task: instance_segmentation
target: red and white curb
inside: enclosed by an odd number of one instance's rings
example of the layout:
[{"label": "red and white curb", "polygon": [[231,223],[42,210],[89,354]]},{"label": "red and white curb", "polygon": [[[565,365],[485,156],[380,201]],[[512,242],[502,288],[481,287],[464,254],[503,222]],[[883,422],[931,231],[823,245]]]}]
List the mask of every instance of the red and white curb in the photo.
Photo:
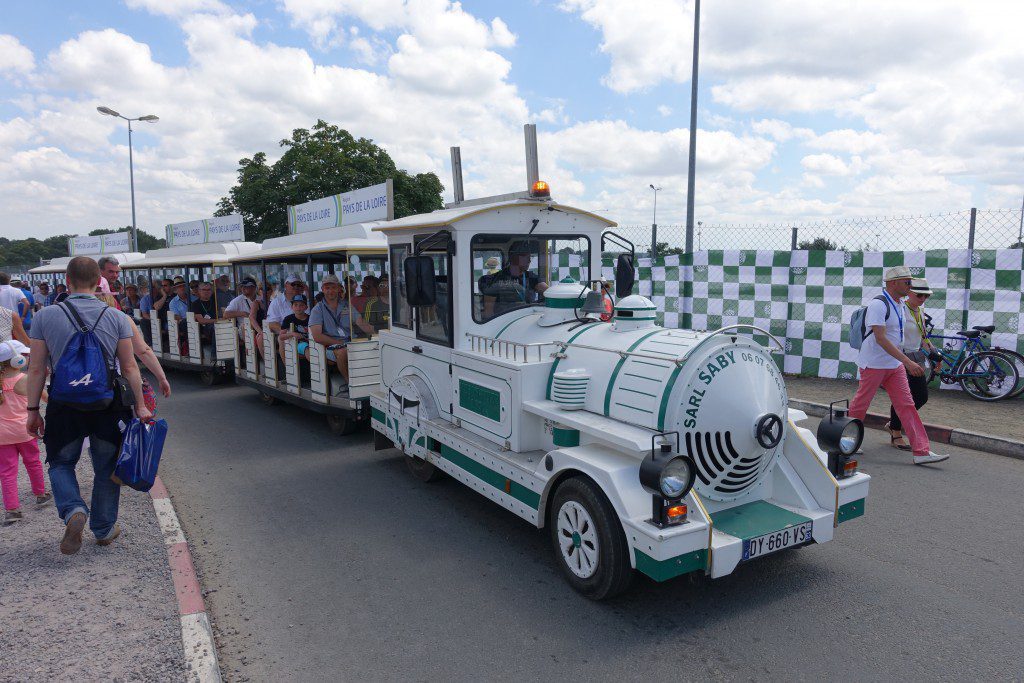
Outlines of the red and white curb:
[{"label": "red and white curb", "polygon": [[209,618],[206,612],[198,579],[186,540],[168,493],[161,480],[158,476],[150,492],[155,510],[167,548],[172,577],[178,604],[181,623],[183,646],[189,678],[194,681],[218,683],[222,680]]}]

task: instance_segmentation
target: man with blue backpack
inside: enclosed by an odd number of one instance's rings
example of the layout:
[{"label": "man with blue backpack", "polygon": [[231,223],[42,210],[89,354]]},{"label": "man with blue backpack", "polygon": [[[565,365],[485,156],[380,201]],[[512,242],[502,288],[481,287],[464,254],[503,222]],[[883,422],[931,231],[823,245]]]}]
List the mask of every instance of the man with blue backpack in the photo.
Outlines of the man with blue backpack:
[{"label": "man with blue backpack", "polygon": [[[132,407],[140,421],[153,417],[144,404],[140,374],[132,350],[133,330],[126,315],[94,297],[100,274],[97,262],[83,256],[71,259],[66,270],[69,292],[68,299],[38,312],[30,335],[32,354],[28,380],[28,416],[26,427],[29,434],[43,438],[54,501],[65,528],[59,551],[70,555],[79,551],[86,521],[100,546],[107,546],[121,533],[117,522],[120,487],[111,480],[121,445],[122,427],[132,420]],[[75,471],[86,437],[95,474],[90,507],[82,499]],[[49,365],[51,371],[48,403],[45,420],[40,413],[40,400]]]},{"label": "man with blue backpack", "polygon": [[884,275],[885,287],[881,295],[876,296],[866,307],[858,310],[851,318],[849,338],[851,346],[859,350],[858,365],[860,369],[860,382],[856,393],[849,407],[849,416],[863,420],[873,398],[880,387],[885,389],[898,416],[909,437],[914,463],[920,465],[944,461],[950,456],[931,453],[927,433],[915,406],[908,380],[908,374],[916,377],[923,374],[923,368],[904,353],[905,309],[902,300],[911,290],[913,275],[905,265],[888,268]]}]

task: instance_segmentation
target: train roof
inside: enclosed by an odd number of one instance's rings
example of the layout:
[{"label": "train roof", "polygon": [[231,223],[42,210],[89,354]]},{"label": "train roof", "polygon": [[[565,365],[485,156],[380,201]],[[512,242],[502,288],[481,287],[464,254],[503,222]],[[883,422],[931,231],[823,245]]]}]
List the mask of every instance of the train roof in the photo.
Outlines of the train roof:
[{"label": "train roof", "polygon": [[371,230],[383,221],[347,225],[265,239],[259,252],[241,254],[231,258],[231,262],[239,262],[288,257],[317,253],[342,252],[361,252],[372,251],[384,253],[387,248],[386,239],[381,235]]},{"label": "train roof", "polygon": [[[68,262],[73,258],[72,256],[53,258],[48,264],[38,266],[29,270],[29,274],[35,275],[42,274],[53,274],[66,272]],[[98,260],[104,256],[113,257],[123,266],[130,266],[144,257],[142,253],[134,252],[126,252],[122,253],[102,254],[88,255]]]},{"label": "train roof", "polygon": [[246,253],[254,252],[260,250],[260,245],[253,242],[215,242],[201,244],[187,245],[151,250],[140,260],[128,264],[128,268],[147,268],[183,266],[193,264],[227,264],[231,257]]}]

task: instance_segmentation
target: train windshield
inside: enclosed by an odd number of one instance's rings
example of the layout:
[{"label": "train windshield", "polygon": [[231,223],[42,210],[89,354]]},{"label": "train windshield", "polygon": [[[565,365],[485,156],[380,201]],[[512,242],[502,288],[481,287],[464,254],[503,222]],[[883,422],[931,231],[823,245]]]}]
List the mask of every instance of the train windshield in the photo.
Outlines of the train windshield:
[{"label": "train windshield", "polygon": [[588,238],[581,236],[524,236],[520,234],[478,234],[473,237],[471,253],[473,270],[472,287],[473,317],[475,322],[483,323],[511,311],[537,305],[544,305],[544,292],[549,285],[566,277],[585,282],[590,278],[589,269],[590,243]]}]

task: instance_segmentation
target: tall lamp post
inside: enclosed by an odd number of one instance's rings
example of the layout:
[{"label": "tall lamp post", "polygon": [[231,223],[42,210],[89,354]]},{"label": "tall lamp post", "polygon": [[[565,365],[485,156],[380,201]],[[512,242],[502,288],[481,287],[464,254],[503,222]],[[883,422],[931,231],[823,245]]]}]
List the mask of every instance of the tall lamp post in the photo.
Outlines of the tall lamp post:
[{"label": "tall lamp post", "polygon": [[648,185],[654,192],[654,202],[652,222],[651,253],[651,258],[654,259],[657,255],[657,226],[656,219],[657,193],[663,188],[656,187],[652,184]]},{"label": "tall lamp post", "polygon": [[152,114],[134,118],[125,117],[116,111],[104,106],[101,106],[96,109],[102,114],[124,119],[128,122],[130,177],[132,220],[132,238],[134,250],[139,250],[138,233],[137,229],[134,190],[133,155],[132,146],[132,121],[139,121],[151,123],[155,123],[159,120],[158,116]]},{"label": "tall lamp post", "polygon": [[693,253],[694,222],[695,160],[696,154],[696,132],[698,81],[699,33],[700,17],[700,0],[695,0],[693,49],[691,87],[691,100],[690,115],[688,181],[687,190],[687,208],[685,253]]}]

